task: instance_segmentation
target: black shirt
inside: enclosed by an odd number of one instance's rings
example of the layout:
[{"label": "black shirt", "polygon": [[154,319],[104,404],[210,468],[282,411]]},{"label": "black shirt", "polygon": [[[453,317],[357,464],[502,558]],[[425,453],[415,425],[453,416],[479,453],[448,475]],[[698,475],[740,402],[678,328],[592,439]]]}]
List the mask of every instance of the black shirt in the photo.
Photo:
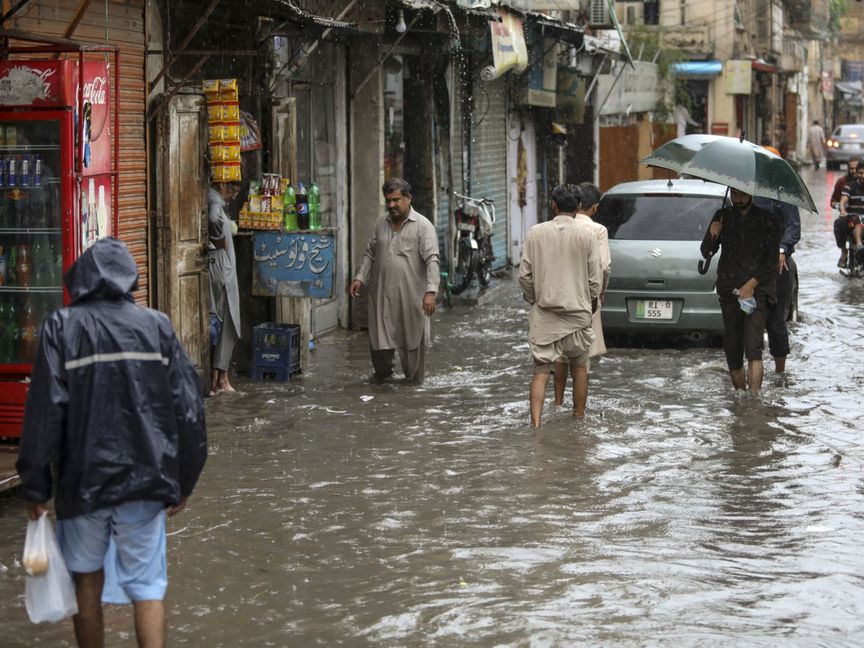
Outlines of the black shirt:
[{"label": "black shirt", "polygon": [[780,241],[783,233],[783,220],[771,213],[752,204],[747,213],[743,214],[734,206],[725,207],[717,211],[710,222],[722,221],[722,230],[718,237],[712,240],[709,226],[701,245],[702,256],[708,257],[722,247],[717,272],[717,293],[721,296],[731,296],[733,290],[740,287],[754,276],[758,280],[755,296],[764,295],[772,304],[776,297],[776,282]]},{"label": "black shirt", "polygon": [[851,214],[864,215],[864,186],[858,178],[848,182],[841,192],[841,196],[848,196],[847,213]]}]

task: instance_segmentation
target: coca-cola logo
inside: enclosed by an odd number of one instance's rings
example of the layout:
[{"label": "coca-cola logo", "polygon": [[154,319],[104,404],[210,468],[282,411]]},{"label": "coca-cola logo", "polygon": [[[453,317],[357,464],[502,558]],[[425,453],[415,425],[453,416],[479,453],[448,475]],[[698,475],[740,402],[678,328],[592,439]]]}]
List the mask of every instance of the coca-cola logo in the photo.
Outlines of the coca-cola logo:
[{"label": "coca-cola logo", "polygon": [[106,77],[95,76],[92,81],[84,84],[83,89],[83,96],[84,100],[89,102],[94,105],[105,105],[107,93],[108,81]]}]

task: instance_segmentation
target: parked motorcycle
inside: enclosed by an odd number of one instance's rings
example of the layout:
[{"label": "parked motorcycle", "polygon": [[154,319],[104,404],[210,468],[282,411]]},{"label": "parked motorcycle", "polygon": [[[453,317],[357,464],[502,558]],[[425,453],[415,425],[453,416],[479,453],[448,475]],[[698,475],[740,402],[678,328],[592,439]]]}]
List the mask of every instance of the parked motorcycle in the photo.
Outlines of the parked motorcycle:
[{"label": "parked motorcycle", "polygon": [[452,293],[458,294],[467,289],[476,273],[478,281],[482,287],[488,286],[491,279],[491,270],[494,257],[492,242],[492,232],[495,221],[495,211],[494,202],[487,198],[474,198],[453,192],[453,195],[462,202],[454,213],[456,233],[455,248],[455,257],[456,261],[452,278]]}]

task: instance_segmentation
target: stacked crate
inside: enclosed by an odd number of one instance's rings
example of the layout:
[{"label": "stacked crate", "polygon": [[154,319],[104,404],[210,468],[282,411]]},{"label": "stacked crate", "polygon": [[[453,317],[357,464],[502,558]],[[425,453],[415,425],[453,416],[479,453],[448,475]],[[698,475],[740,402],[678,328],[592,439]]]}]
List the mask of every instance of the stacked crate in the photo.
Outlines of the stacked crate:
[{"label": "stacked crate", "polygon": [[241,169],[240,115],[238,87],[237,79],[213,79],[204,81],[204,93],[207,101],[209,145],[211,165],[211,178],[213,182],[238,182],[242,180]]},{"label": "stacked crate", "polygon": [[289,380],[291,375],[300,371],[300,329],[299,325],[268,322],[253,327],[253,349],[252,378],[256,380],[267,378],[284,381]]}]

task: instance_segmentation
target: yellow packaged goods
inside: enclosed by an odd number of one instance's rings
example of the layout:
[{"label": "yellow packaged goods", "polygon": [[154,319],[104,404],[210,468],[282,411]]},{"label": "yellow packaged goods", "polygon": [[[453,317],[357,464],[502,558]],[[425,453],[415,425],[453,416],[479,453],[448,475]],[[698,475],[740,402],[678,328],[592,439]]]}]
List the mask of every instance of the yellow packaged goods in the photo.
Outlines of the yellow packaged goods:
[{"label": "yellow packaged goods", "polygon": [[215,164],[212,168],[213,182],[237,182],[241,181],[241,167],[240,163],[225,163],[223,164]]},{"label": "yellow packaged goods", "polygon": [[217,79],[203,80],[203,91],[208,102],[219,100],[220,86],[220,80]]},{"label": "yellow packaged goods", "polygon": [[239,99],[237,79],[221,79],[219,84],[220,96],[220,101],[236,101]]},{"label": "yellow packaged goods", "polygon": [[250,195],[249,197],[250,211],[254,213],[258,213],[262,211],[262,203],[260,195]]},{"label": "yellow packaged goods", "polygon": [[240,142],[215,142],[210,145],[211,159],[214,162],[239,162],[241,158]]},{"label": "yellow packaged goods", "polygon": [[239,103],[216,102],[218,103],[208,103],[208,120],[211,123],[226,122],[239,122],[240,118]]},{"label": "yellow packaged goods", "polygon": [[226,123],[210,123],[208,129],[210,142],[233,142],[239,140],[239,123]]}]

